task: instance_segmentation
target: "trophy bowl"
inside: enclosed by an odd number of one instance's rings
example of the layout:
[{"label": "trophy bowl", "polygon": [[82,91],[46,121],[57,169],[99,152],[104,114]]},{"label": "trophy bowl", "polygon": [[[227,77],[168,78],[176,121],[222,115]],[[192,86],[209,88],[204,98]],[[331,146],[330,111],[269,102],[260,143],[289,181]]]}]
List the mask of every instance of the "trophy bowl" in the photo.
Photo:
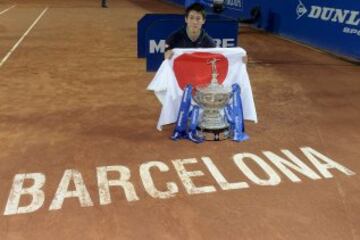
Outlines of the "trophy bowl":
[{"label": "trophy bowl", "polygon": [[206,140],[217,141],[227,139],[229,136],[229,125],[225,117],[221,113],[229,101],[231,94],[231,90],[226,88],[223,86],[213,82],[205,87],[201,86],[194,88],[196,89],[195,94],[193,98],[203,111],[200,117],[200,122],[197,129],[198,131],[198,135],[202,137]]}]

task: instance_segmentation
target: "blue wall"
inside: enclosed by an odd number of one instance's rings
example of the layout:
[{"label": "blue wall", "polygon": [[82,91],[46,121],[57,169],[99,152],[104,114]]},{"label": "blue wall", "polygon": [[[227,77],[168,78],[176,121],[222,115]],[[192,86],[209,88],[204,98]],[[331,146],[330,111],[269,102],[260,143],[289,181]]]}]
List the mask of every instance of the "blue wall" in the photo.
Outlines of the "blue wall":
[{"label": "blue wall", "polygon": [[[360,0],[225,0],[225,9],[221,14],[237,19],[244,19],[249,18],[251,9],[256,6],[260,6],[261,10],[261,16],[259,21],[254,26],[299,42],[357,61],[360,61]],[[211,11],[212,0],[168,0],[184,6],[194,2],[202,2],[207,6],[209,11]]]}]

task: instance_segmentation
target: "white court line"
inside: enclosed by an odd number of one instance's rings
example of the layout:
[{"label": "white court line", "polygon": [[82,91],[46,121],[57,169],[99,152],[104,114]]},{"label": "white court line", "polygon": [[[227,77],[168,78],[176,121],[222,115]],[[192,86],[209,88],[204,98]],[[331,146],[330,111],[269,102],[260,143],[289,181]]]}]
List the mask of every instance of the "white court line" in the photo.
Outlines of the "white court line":
[{"label": "white court line", "polygon": [[11,55],[22,41],[35,25],[45,13],[48,9],[48,7],[42,11],[42,12],[33,23],[28,29],[16,43],[7,54],[1,61],[0,64],[0,68]]},{"label": "white court line", "polygon": [[0,15],[8,11],[16,6],[17,5],[14,5],[0,12]]}]

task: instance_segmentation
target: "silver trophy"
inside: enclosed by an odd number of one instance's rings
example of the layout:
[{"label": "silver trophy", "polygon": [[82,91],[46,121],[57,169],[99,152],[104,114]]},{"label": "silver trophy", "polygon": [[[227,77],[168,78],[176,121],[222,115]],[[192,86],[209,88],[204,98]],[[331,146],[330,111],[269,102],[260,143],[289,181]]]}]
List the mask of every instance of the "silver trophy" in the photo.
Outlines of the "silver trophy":
[{"label": "silver trophy", "polygon": [[218,74],[217,72],[216,63],[220,60],[215,58],[209,61],[208,64],[211,64],[212,70],[212,79],[210,84],[206,86],[202,86],[196,87],[196,91],[194,96],[194,100],[203,110],[197,130],[198,130],[198,135],[202,137],[207,140],[217,141],[227,139],[229,136],[229,125],[223,113],[223,110],[230,99],[231,93],[231,89],[219,84],[217,78]]}]

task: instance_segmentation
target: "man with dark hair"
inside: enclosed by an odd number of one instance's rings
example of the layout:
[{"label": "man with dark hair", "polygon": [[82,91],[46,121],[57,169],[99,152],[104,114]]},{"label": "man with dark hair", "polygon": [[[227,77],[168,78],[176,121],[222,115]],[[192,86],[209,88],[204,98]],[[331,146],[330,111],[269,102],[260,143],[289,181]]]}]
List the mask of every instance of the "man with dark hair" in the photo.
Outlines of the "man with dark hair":
[{"label": "man with dark hair", "polygon": [[105,0],[101,0],[101,4],[102,8],[107,8],[107,1]]},{"label": "man with dark hair", "polygon": [[195,3],[186,8],[185,14],[185,18],[186,26],[185,26],[171,34],[166,41],[165,52],[165,59],[169,59],[173,56],[172,48],[209,48],[216,47],[215,41],[202,29],[202,27],[206,20],[206,13],[203,5],[199,3]]}]

